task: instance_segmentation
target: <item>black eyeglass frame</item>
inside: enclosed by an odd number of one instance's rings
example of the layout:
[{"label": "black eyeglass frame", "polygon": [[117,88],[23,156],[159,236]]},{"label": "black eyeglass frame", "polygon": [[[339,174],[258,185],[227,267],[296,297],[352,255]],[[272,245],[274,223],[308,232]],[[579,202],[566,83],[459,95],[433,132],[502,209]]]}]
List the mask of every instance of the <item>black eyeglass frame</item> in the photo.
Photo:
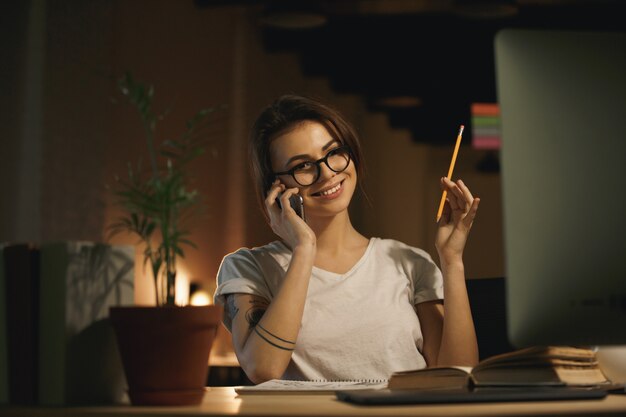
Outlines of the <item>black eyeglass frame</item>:
[{"label": "black eyeglass frame", "polygon": [[[272,173],[276,176],[281,175],[290,175],[299,185],[304,187],[309,186],[315,184],[318,180],[321,174],[321,162],[325,163],[328,168],[335,173],[339,173],[345,171],[349,165],[352,159],[352,153],[350,147],[347,145],[342,145],[330,150],[324,157],[319,159],[315,161],[308,161],[315,165],[317,169],[317,173],[314,180],[309,184],[302,184],[297,180],[295,176],[295,172],[300,164],[297,165],[289,170],[281,172],[276,172]],[[328,157],[340,150],[345,150],[347,154],[348,158],[346,165],[342,170],[336,170],[331,167],[328,162]]]}]

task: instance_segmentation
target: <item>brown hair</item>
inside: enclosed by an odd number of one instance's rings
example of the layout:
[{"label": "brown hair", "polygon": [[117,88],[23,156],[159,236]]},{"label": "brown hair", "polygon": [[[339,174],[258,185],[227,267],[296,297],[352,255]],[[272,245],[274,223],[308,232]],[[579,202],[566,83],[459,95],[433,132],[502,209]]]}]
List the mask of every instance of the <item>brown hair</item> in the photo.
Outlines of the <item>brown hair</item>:
[{"label": "brown hair", "polygon": [[339,111],[312,98],[298,95],[284,95],[279,97],[261,112],[252,128],[249,139],[249,153],[250,169],[255,188],[258,201],[267,219],[267,215],[264,201],[266,194],[275,178],[271,165],[269,148],[272,140],[301,123],[305,121],[313,121],[322,124],[333,138],[344,144],[349,146],[358,177],[361,190],[364,194],[362,183],[365,173],[360,142],[355,130]]}]

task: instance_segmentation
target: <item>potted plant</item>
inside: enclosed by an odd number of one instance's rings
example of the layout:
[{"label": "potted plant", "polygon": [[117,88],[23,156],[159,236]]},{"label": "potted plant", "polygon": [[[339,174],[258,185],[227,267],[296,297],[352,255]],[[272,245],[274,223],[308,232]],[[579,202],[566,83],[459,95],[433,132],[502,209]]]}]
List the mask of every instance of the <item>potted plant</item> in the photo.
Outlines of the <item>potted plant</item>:
[{"label": "potted plant", "polygon": [[110,307],[110,316],[116,335],[128,384],[131,403],[135,405],[183,405],[201,403],[205,388],[208,372],[208,360],[210,349],[221,321],[222,310],[216,306],[175,306],[177,261],[184,256],[183,246],[195,247],[185,226],[187,220],[197,212],[201,202],[199,192],[189,189],[189,163],[202,155],[207,141],[201,132],[214,108],[202,110],[191,119],[181,137],[156,143],[156,126],[161,117],[156,115],[152,107],[154,88],[135,81],[128,72],[117,84],[120,94],[138,110],[145,133],[148,167],[144,170],[140,161],[134,168],[129,162],[127,178],[116,178],[117,187],[112,191],[124,213],[107,227],[110,236],[124,232],[138,236],[143,248],[144,265],[150,265],[155,291],[155,306]]}]

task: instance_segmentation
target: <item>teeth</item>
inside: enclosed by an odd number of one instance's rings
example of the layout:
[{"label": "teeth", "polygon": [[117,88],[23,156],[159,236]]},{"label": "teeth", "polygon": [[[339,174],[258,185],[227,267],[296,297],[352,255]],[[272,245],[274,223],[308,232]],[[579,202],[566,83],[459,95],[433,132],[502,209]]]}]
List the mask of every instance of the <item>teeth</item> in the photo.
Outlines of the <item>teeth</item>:
[{"label": "teeth", "polygon": [[328,195],[332,194],[336,192],[340,189],[341,185],[342,184],[338,184],[338,185],[334,187],[331,189],[324,191],[319,194],[323,195]]}]

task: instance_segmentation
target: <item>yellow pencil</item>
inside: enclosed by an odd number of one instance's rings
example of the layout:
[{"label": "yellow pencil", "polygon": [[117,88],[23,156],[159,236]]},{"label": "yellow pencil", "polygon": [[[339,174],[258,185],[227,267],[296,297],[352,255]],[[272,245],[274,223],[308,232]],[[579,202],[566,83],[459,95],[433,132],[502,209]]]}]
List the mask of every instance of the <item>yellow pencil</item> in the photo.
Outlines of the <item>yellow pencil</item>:
[{"label": "yellow pencil", "polygon": [[[464,125],[461,125],[460,127],[453,154],[448,173],[447,178],[451,179],[455,163],[460,146],[462,135],[464,129]],[[437,222],[439,221],[442,215],[443,210],[447,195],[447,191],[444,189],[441,199],[437,214],[436,221]]]}]

